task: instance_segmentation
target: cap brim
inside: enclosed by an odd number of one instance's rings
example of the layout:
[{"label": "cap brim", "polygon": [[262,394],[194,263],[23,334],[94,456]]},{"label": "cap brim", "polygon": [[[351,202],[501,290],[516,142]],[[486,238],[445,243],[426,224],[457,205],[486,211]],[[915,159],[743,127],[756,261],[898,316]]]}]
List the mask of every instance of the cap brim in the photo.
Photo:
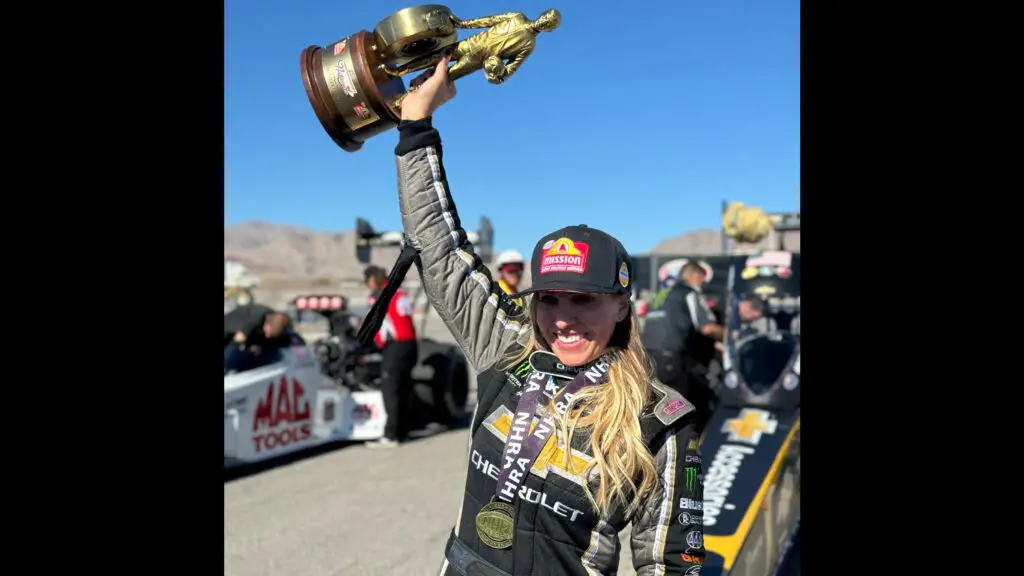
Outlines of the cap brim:
[{"label": "cap brim", "polygon": [[532,294],[542,292],[562,292],[588,294],[610,294],[625,293],[625,288],[586,286],[574,284],[550,283],[550,284],[535,285],[510,296],[513,298],[518,298]]}]

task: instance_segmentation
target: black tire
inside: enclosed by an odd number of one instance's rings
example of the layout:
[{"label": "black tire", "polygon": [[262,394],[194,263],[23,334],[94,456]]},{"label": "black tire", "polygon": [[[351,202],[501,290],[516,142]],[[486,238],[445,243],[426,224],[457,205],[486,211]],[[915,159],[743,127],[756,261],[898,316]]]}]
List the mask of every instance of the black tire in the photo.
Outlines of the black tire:
[{"label": "black tire", "polygon": [[453,414],[460,414],[465,412],[467,407],[469,390],[469,370],[465,360],[457,348],[452,348],[453,355],[451,369],[451,397]]},{"label": "black tire", "polygon": [[464,413],[468,398],[469,380],[468,367],[461,353],[457,347],[428,340],[420,340],[419,345],[419,362],[413,374],[416,400],[429,407],[433,407],[433,390],[436,388],[444,390],[444,396],[453,417]]}]

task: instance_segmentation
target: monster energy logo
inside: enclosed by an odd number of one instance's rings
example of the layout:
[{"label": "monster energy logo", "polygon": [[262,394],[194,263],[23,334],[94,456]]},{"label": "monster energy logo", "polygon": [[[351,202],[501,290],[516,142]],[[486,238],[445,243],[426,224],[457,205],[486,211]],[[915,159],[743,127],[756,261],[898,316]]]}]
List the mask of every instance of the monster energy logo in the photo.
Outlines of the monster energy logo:
[{"label": "monster energy logo", "polygon": [[697,469],[694,467],[684,467],[685,477],[685,482],[686,490],[690,492],[694,491],[697,478]]},{"label": "monster energy logo", "polygon": [[511,374],[507,374],[507,378],[515,387],[522,387],[522,382],[519,378],[524,378],[528,375],[532,368],[532,367],[529,361],[525,361],[516,367]]},{"label": "monster energy logo", "polygon": [[530,371],[531,367],[530,362],[526,361],[517,366],[513,374],[516,376],[521,378],[526,376],[529,371]]}]

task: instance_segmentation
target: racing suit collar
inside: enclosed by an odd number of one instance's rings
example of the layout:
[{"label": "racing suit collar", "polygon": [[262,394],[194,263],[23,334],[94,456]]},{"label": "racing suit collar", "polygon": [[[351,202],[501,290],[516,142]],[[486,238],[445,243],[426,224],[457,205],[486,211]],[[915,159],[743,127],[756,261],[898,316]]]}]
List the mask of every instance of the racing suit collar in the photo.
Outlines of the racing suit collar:
[{"label": "racing suit collar", "polygon": [[537,350],[530,355],[529,361],[533,371],[551,375],[563,379],[572,379],[579,373],[589,368],[608,356],[604,354],[599,358],[581,366],[567,366],[559,361],[557,357],[554,353],[543,350]]}]

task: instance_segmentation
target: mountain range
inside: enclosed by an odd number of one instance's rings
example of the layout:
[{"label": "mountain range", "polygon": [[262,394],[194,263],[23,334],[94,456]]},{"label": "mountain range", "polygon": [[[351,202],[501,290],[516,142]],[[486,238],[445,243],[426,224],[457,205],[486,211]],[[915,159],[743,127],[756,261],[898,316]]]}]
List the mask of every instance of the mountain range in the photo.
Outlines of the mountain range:
[{"label": "mountain range", "polygon": [[[362,272],[366,265],[359,262],[356,256],[356,236],[354,230],[335,232],[318,232],[302,227],[254,221],[225,227],[224,257],[244,264],[261,279],[261,292],[288,293],[318,290],[328,291],[359,292],[362,288]],[[722,241],[720,232],[712,229],[700,229],[663,240],[647,253],[669,255],[713,255],[722,253]],[[389,270],[400,252],[397,247],[373,248],[370,262]],[[787,246],[799,252],[799,232],[794,239],[787,237]],[[407,277],[410,284],[417,283],[415,266]],[[529,284],[529,270],[523,284]]]}]

